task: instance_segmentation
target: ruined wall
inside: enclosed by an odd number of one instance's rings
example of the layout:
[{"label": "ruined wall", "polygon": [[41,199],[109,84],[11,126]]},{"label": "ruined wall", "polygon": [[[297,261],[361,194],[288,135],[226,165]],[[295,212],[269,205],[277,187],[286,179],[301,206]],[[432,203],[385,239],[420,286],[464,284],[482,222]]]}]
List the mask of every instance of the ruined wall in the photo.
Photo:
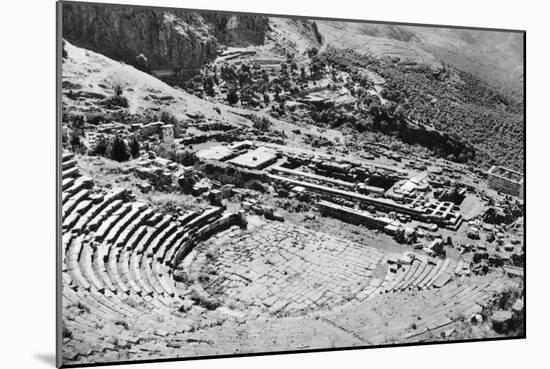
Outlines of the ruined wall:
[{"label": "ruined wall", "polygon": [[519,197],[519,198],[523,198],[523,180],[516,181],[514,180],[508,179],[498,173],[499,170],[506,170],[505,168],[497,167],[492,167],[488,174],[487,179],[488,183],[488,187],[497,191]]}]

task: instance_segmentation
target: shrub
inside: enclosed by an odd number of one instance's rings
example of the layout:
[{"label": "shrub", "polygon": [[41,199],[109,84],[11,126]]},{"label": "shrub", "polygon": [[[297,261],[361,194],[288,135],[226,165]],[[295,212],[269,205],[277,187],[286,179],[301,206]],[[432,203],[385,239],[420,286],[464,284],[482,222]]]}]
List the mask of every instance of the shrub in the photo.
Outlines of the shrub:
[{"label": "shrub", "polygon": [[306,49],[306,54],[311,58],[317,55],[318,53],[318,49],[314,47],[313,47]]},{"label": "shrub", "polygon": [[172,152],[169,156],[171,160],[175,161],[185,166],[191,166],[195,164],[199,161],[198,158],[195,153],[187,150],[181,150],[176,152]]},{"label": "shrub", "polygon": [[148,60],[146,56],[142,53],[138,55],[137,54],[135,61],[135,67],[140,70],[144,72],[149,73],[150,70],[149,69]]},{"label": "shrub", "polygon": [[103,104],[108,107],[114,108],[115,107],[119,107],[126,108],[129,106],[128,101],[122,94],[123,92],[122,88],[120,85],[116,85],[115,88],[115,95],[105,99]]},{"label": "shrub", "polygon": [[198,305],[208,310],[214,310],[221,306],[221,304],[219,301],[212,298],[209,298],[201,295],[195,291],[193,291],[190,296],[190,299],[196,303]]},{"label": "shrub", "polygon": [[88,314],[90,313],[90,308],[82,303],[83,302],[78,302],[76,305],[77,308],[82,311]]},{"label": "shrub", "polygon": [[114,322],[115,325],[123,327],[125,330],[129,330],[129,326],[127,322],[120,320],[118,320]]},{"label": "shrub", "polygon": [[68,328],[64,326],[62,329],[62,335],[63,339],[72,339],[73,337],[72,331],[68,329]]},{"label": "shrub", "polygon": [[140,146],[139,142],[136,137],[133,137],[131,141],[130,142],[130,153],[133,158],[135,158],[139,157],[140,150]]},{"label": "shrub", "polygon": [[70,140],[69,142],[74,151],[75,150],[81,146],[80,136],[76,133],[75,132],[71,132],[70,136]]},{"label": "shrub", "polygon": [[127,161],[131,155],[128,153],[128,149],[126,144],[124,140],[118,136],[115,136],[111,145],[110,158],[113,160],[120,162]]},{"label": "shrub", "polygon": [[265,185],[261,182],[257,180],[251,180],[245,184],[245,187],[262,193],[265,193],[266,191]]},{"label": "shrub", "polygon": [[237,93],[234,89],[230,89],[227,95],[227,101],[228,101],[230,105],[236,105],[239,100],[239,98]]},{"label": "shrub", "polygon": [[261,131],[268,131],[271,125],[271,122],[268,117],[264,116],[261,117],[261,118],[255,115],[253,115],[251,119],[252,119],[253,123],[253,127]]},{"label": "shrub", "polygon": [[209,96],[213,97],[215,96],[214,83],[214,79],[212,76],[208,76],[203,79],[203,89],[205,93]]},{"label": "shrub", "polygon": [[103,136],[102,136],[96,144],[94,148],[91,153],[92,155],[97,156],[101,156],[105,157],[107,154],[109,146],[109,142],[107,138]]},{"label": "shrub", "polygon": [[103,104],[108,107],[118,107],[127,108],[129,105],[127,99],[123,96],[119,95],[115,95],[106,99]]},{"label": "shrub", "polygon": [[172,115],[168,112],[164,111],[161,113],[160,120],[161,121],[166,124],[171,124],[175,126],[178,124],[178,120]]}]

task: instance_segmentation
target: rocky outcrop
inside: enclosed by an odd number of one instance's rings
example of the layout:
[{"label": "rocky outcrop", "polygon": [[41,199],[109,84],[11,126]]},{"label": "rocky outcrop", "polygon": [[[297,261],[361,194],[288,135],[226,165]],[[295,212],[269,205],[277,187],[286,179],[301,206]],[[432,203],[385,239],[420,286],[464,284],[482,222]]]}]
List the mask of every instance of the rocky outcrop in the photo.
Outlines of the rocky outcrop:
[{"label": "rocky outcrop", "polygon": [[270,17],[269,19],[272,32],[270,33],[269,37],[273,39],[278,46],[280,46],[288,52],[292,54],[297,53],[302,54],[311,49],[320,49],[324,42],[324,39],[318,28],[316,21],[299,18]]},{"label": "rocky outcrop", "polygon": [[318,44],[318,46],[322,45],[324,40],[322,35],[319,30],[316,22],[314,21],[307,20],[301,19],[296,19],[295,22],[299,23],[306,29],[310,36],[312,40],[313,41]]},{"label": "rocky outcrop", "polygon": [[77,46],[86,48],[132,65],[153,70],[192,71],[200,68],[216,56],[218,43],[247,43],[261,44],[269,27],[267,18],[250,16],[237,16],[227,14],[170,9],[138,8],[122,6],[103,6],[71,3],[63,5],[62,17],[63,37]]},{"label": "rocky outcrop", "polygon": [[142,54],[146,57],[148,66],[151,70],[162,69],[174,69],[179,68],[186,69],[199,68],[216,55],[217,41],[210,33],[209,27],[205,25],[201,16],[195,12],[111,6],[101,6],[82,4],[64,4],[62,17],[63,27],[63,37],[78,46],[90,49],[114,59],[123,61],[129,64],[135,64],[137,56]]},{"label": "rocky outcrop", "polygon": [[221,43],[233,46],[259,45],[264,44],[266,33],[270,30],[268,17],[257,16],[237,15],[233,15],[216,12],[203,13],[204,19],[210,23],[214,28],[216,37]]}]

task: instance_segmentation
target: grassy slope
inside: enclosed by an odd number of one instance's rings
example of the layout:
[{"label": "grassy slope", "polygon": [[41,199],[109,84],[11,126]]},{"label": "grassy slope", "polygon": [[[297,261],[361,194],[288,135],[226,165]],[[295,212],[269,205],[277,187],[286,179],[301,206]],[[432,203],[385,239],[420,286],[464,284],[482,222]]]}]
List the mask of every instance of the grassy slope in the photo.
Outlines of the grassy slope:
[{"label": "grassy slope", "polygon": [[[201,99],[188,93],[181,89],[172,87],[156,78],[133,67],[106,57],[102,55],[64,42],[67,56],[63,63],[63,97],[64,113],[83,114],[105,111],[103,100],[114,95],[116,86],[120,86],[129,104],[128,109],[122,109],[126,113],[148,116],[152,113],[166,112],[170,113],[178,119],[185,119],[187,115],[202,114],[206,120],[217,122],[225,122],[236,126],[253,127],[253,122],[246,117],[252,114],[263,116],[267,114],[226,105]],[[305,129],[294,124],[271,118],[273,129],[283,131],[289,136],[293,135],[292,131],[300,128],[303,132],[316,136],[323,136],[329,140],[336,136],[341,140],[342,136],[339,132],[328,130],[322,133],[315,128]],[[71,98],[67,95],[71,92],[75,97]]]}]

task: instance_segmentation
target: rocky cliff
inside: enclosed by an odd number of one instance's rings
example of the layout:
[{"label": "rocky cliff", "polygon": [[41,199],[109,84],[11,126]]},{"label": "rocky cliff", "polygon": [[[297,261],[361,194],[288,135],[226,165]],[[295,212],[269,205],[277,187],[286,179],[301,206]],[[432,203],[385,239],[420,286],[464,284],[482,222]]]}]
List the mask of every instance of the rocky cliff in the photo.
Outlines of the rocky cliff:
[{"label": "rocky cliff", "polygon": [[77,46],[84,47],[118,60],[134,65],[145,64],[149,70],[175,70],[190,71],[200,68],[216,56],[217,45],[225,43],[254,44],[262,43],[269,26],[267,19],[262,17],[240,16],[172,9],[161,9],[137,8],[118,6],[100,6],[85,4],[64,4],[62,17],[63,37]]},{"label": "rocky cliff", "polygon": [[268,17],[257,16],[237,15],[231,15],[218,12],[205,12],[202,17],[214,27],[215,35],[219,42],[233,46],[246,46],[250,44],[257,45],[264,44],[266,33],[270,30]]}]

